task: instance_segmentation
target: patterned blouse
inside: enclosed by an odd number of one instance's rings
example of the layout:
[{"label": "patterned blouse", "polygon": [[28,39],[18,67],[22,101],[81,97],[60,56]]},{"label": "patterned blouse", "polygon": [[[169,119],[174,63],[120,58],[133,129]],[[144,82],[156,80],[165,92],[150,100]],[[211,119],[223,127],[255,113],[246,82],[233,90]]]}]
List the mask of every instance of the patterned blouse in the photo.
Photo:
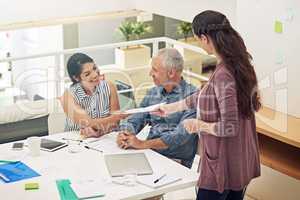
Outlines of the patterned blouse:
[{"label": "patterned blouse", "polygon": [[[93,94],[91,95],[87,95],[82,86],[80,83],[76,83],[76,84],[71,86],[69,90],[75,101],[79,105],[86,111],[91,118],[101,118],[106,117],[109,115],[110,111],[110,90],[109,86],[107,82],[103,80],[97,85],[95,90]],[[67,117],[65,125],[65,131],[78,131],[80,130],[80,126],[72,121],[71,119]]]}]

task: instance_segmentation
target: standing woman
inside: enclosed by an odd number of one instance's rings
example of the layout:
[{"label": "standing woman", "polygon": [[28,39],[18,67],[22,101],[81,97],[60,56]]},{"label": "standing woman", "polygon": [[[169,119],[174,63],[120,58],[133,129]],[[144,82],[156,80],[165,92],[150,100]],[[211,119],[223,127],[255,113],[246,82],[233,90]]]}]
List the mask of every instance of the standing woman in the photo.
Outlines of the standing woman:
[{"label": "standing woman", "polygon": [[72,83],[69,90],[65,91],[64,95],[60,99],[64,110],[67,116],[65,127],[65,131],[80,131],[83,136],[88,137],[98,137],[109,132],[114,128],[118,126],[119,121],[127,115],[117,114],[111,115],[111,111],[117,111],[120,109],[116,87],[111,83],[104,80],[92,58],[85,54],[81,53],[74,53],[69,59],[67,63],[67,70]]},{"label": "standing woman", "polygon": [[258,111],[261,106],[257,89],[257,78],[253,67],[251,63],[251,55],[248,53],[242,38],[233,28],[225,15],[215,11],[204,11],[195,17],[192,24],[194,34],[202,48],[210,54],[214,54],[218,61],[215,71],[211,76],[207,84],[200,90],[191,96],[182,101],[162,106],[158,113],[161,115],[166,115],[183,110],[197,107],[198,112],[197,119],[188,119],[183,122],[185,127],[189,133],[200,133],[200,143],[201,161],[199,165],[200,175],[198,182],[198,189],[197,200],[242,200],[247,186],[253,178],[260,176],[260,162],[255,120],[255,111]]}]

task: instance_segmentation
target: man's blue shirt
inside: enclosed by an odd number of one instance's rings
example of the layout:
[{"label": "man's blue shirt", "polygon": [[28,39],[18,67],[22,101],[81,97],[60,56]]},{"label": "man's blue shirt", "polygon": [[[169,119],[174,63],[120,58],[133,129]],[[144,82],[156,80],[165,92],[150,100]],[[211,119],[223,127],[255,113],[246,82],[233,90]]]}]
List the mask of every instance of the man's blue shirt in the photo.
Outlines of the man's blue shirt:
[{"label": "man's blue shirt", "polygon": [[[174,159],[178,159],[182,160],[182,164],[188,167],[191,167],[197,148],[198,138],[197,134],[189,134],[184,128],[181,122],[186,119],[191,118],[196,118],[196,109],[192,109],[181,112],[177,112],[166,117],[161,117],[147,113],[138,113],[130,116],[127,120],[122,122],[119,129],[129,131],[137,135],[147,124],[151,126],[151,128],[147,139],[153,139],[160,138],[164,143],[168,145],[167,149],[154,150],[170,158]],[[172,103],[181,100],[195,92],[196,88],[182,79],[178,85],[174,87],[172,91],[168,93],[162,86],[158,86],[151,88],[141,102],[140,107],[145,107],[157,104],[164,102],[168,103]]]}]

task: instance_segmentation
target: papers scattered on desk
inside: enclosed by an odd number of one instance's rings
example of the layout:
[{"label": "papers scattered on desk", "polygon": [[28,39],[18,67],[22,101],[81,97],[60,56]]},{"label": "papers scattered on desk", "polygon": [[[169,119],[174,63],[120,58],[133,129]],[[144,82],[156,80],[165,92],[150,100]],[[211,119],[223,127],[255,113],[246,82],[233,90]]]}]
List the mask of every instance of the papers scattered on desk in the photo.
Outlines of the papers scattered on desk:
[{"label": "papers scattered on desk", "polygon": [[88,146],[103,152],[104,153],[115,153],[126,152],[126,150],[120,149],[117,144],[116,142],[117,134],[119,133],[115,132],[112,132],[112,133],[105,135],[99,138],[99,140],[88,145]]},{"label": "papers scattered on desk", "polygon": [[172,176],[167,174],[162,178],[158,181],[156,182],[154,181],[158,179],[163,176],[161,175],[163,174],[155,174],[153,175],[138,176],[137,178],[137,182],[146,186],[153,188],[157,188],[165,186],[181,180],[181,178],[180,177]]},{"label": "papers scattered on desk", "polygon": [[124,111],[121,113],[128,114],[132,114],[139,113],[150,112],[155,111],[159,108],[161,107],[159,106],[166,104],[165,101],[164,103],[156,104],[151,106],[139,108],[132,109],[125,111]]},{"label": "papers scattered on desk", "polygon": [[77,141],[78,142],[91,143],[96,142],[102,138],[93,138],[95,137],[89,138],[83,138],[82,135],[78,134],[80,133],[71,132],[69,133],[64,137],[63,136],[62,140],[69,141],[67,140],[75,142]]},{"label": "papers scattered on desk", "polygon": [[101,192],[103,184],[100,182],[101,183],[95,182],[79,182],[75,183],[71,183],[71,187],[75,193],[78,198],[81,199],[87,199],[92,198],[101,197],[105,196],[105,194]]}]

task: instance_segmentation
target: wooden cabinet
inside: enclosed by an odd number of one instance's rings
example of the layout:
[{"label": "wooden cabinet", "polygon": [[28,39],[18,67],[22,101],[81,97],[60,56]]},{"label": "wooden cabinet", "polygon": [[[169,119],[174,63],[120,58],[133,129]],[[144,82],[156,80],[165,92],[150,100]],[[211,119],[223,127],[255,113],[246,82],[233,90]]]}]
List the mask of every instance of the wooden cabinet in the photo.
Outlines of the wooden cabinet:
[{"label": "wooden cabinet", "polygon": [[257,123],[257,129],[259,141],[262,171],[261,177],[253,180],[248,187],[247,194],[257,200],[295,200],[300,198],[300,129],[300,119],[283,113],[278,112],[265,107],[256,115]]}]

